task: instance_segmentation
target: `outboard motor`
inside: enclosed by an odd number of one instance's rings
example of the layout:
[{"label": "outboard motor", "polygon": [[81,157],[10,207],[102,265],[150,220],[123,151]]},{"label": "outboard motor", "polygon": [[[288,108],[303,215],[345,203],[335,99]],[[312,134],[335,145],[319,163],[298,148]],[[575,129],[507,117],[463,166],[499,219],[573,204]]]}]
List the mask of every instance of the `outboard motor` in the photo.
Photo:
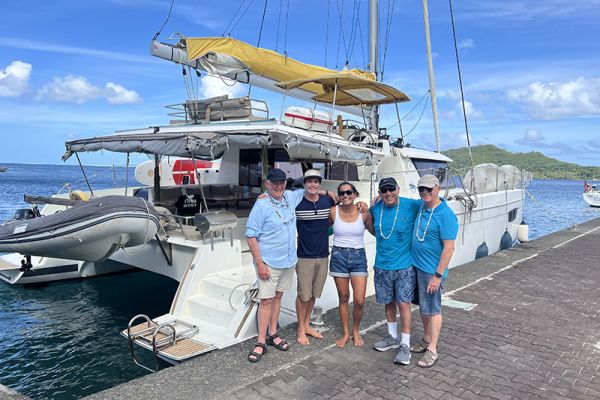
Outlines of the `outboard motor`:
[{"label": "outboard motor", "polygon": [[13,217],[13,220],[27,220],[35,218],[39,216],[34,210],[28,208],[24,208],[22,209],[17,209]]}]

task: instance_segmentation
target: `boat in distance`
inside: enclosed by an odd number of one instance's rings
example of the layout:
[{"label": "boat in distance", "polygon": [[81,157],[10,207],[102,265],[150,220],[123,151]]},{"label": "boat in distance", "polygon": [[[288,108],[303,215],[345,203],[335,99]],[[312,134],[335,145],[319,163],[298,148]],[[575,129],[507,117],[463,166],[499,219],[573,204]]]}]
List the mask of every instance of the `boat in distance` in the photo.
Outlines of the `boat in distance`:
[{"label": "boat in distance", "polygon": [[598,185],[594,184],[588,184],[587,181],[584,181],[584,191],[582,195],[585,202],[589,205],[593,207],[600,207],[600,190],[598,189]]}]

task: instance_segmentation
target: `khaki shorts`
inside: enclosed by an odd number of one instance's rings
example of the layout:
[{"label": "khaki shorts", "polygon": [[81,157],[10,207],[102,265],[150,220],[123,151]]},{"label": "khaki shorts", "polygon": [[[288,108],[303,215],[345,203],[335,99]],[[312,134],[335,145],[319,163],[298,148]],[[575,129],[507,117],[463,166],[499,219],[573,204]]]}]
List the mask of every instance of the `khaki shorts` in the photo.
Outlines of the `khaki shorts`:
[{"label": "khaki shorts", "polygon": [[296,267],[298,294],[301,300],[306,302],[312,298],[320,298],[322,294],[323,289],[328,273],[328,257],[321,258],[300,258]]},{"label": "khaki shorts", "polygon": [[286,268],[273,268],[265,264],[269,270],[271,275],[269,279],[266,280],[258,279],[258,294],[256,298],[261,299],[267,299],[274,298],[277,292],[286,292],[290,290],[293,279],[294,267]]}]

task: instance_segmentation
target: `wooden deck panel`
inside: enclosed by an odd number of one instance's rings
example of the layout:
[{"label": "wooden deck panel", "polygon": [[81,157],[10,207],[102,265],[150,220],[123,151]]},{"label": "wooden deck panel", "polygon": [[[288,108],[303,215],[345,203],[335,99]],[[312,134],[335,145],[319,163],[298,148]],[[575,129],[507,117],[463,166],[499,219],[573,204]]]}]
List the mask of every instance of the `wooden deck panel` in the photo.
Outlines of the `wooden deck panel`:
[{"label": "wooden deck panel", "polygon": [[214,347],[210,345],[203,343],[198,342],[191,339],[181,339],[174,345],[163,349],[159,352],[164,355],[177,360],[181,360],[192,357],[205,352],[212,350]]}]

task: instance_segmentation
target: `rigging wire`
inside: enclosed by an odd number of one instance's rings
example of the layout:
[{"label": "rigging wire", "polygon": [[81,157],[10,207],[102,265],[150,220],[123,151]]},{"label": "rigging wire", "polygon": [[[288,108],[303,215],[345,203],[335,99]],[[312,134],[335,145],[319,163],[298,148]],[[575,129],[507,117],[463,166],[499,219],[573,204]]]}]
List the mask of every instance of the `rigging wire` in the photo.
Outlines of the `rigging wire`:
[{"label": "rigging wire", "polygon": [[362,27],[360,21],[360,17],[358,21],[359,35],[359,41],[361,46],[363,61],[363,69],[368,69],[368,65],[366,59],[367,59],[364,45],[364,41],[362,33]]},{"label": "rigging wire", "polygon": [[338,14],[339,20],[338,43],[337,50],[336,69],[339,69],[339,59],[340,41],[344,42],[343,43],[346,55],[348,54],[343,27],[343,12],[344,4],[343,0],[340,6],[340,0],[336,0],[337,2],[337,7],[336,7]]},{"label": "rigging wire", "polygon": [[386,25],[386,33],[384,43],[383,61],[381,63],[381,70],[380,77],[381,75],[381,81],[385,80],[384,79],[384,74],[387,56],[387,52],[389,43],[390,34],[391,32],[392,20],[395,4],[395,0],[390,0],[392,1],[388,1],[388,15]]},{"label": "rigging wire", "polygon": [[[430,95],[430,91],[428,90],[421,98],[413,107],[413,108],[406,113],[401,119],[401,121],[407,118],[419,105],[424,99]],[[395,123],[387,128],[385,128],[389,130],[396,126],[399,123]]]},{"label": "rigging wire", "polygon": [[253,4],[254,0],[250,0],[247,6],[244,10],[243,12],[238,19],[235,24],[231,29],[229,33],[231,34],[238,24],[242,19],[245,15],[248,10],[252,4]]},{"label": "rigging wire", "polygon": [[324,66],[327,67],[328,46],[329,27],[330,15],[330,1],[332,0],[328,0],[327,5],[327,11],[326,30],[325,50],[325,61]]},{"label": "rigging wire", "polygon": [[[268,4],[268,0],[265,0],[261,21],[258,38],[257,43],[257,47],[260,47],[260,44],[264,25],[265,17],[267,9]],[[252,84],[248,85],[248,96],[249,98],[251,94]]]},{"label": "rigging wire", "polygon": [[287,45],[288,29],[289,9],[289,0],[287,0],[286,7],[285,27],[284,40],[284,53],[286,56],[287,58]]},{"label": "rigging wire", "polygon": [[239,7],[238,8],[232,17],[221,36],[225,36],[227,33],[229,28],[237,16],[244,4],[247,0],[242,0]]},{"label": "rigging wire", "polygon": [[280,32],[281,18],[282,6],[283,0],[280,0],[278,18],[277,29],[276,34],[276,38],[275,51],[278,52],[279,36]]},{"label": "rigging wire", "polygon": [[348,48],[348,52],[346,61],[346,65],[349,64],[352,57],[354,51],[354,47],[356,40],[358,28],[358,22],[360,15],[360,0],[354,0],[354,3],[352,17],[352,24]]},{"label": "rigging wire", "polygon": [[463,112],[464,119],[465,129],[467,140],[468,150],[471,166],[472,168],[474,164],[471,150],[470,135],[468,129],[466,110],[463,87],[460,65],[459,58],[455,27],[453,11],[452,0],[449,0],[449,4],[452,26],[455,54],[456,58],[458,75],[461,94],[461,101]]},{"label": "rigging wire", "polygon": [[168,13],[168,14],[165,20],[160,28],[155,34],[153,38],[153,40],[156,40],[162,31],[163,27],[164,28],[170,17],[171,13],[174,3],[175,0],[172,0],[171,3]]},{"label": "rigging wire", "polygon": [[429,97],[428,95],[427,100],[424,104],[423,109],[419,117],[414,125],[404,136],[405,137],[406,137],[415,130],[423,116],[427,105],[429,101]]}]

